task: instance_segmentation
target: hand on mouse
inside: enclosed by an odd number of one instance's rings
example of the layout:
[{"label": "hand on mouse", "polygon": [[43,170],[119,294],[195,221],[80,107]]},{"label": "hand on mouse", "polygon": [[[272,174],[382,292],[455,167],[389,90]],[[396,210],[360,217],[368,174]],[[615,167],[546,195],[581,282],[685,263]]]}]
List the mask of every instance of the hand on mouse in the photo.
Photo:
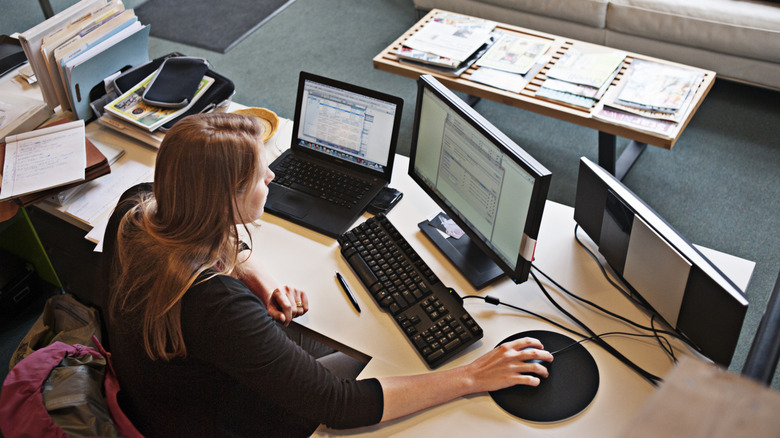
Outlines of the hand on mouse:
[{"label": "hand on mouse", "polygon": [[543,349],[541,342],[536,339],[526,337],[502,344],[490,351],[467,366],[477,388],[481,391],[493,391],[518,384],[533,386],[538,386],[541,380],[549,375],[547,368],[536,361],[553,362],[553,357],[551,353]]}]

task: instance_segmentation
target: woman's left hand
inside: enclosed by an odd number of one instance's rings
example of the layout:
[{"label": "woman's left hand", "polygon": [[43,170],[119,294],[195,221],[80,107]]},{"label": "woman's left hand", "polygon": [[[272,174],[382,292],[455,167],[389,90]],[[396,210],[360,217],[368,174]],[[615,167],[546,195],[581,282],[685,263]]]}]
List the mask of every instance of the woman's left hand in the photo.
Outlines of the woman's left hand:
[{"label": "woman's left hand", "polygon": [[289,286],[283,286],[274,290],[268,298],[268,302],[264,302],[271,317],[287,326],[293,318],[303,315],[308,311],[309,307],[308,299],[305,292]]}]

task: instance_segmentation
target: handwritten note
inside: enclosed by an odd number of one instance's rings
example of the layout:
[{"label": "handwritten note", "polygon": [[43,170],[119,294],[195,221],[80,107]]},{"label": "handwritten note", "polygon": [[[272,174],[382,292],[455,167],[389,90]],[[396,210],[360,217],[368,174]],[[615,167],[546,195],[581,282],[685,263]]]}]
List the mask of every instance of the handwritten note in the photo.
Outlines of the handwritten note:
[{"label": "handwritten note", "polygon": [[0,193],[0,201],[77,181],[84,180],[86,164],[85,130],[83,119],[75,122],[54,126],[6,138],[6,149]]}]

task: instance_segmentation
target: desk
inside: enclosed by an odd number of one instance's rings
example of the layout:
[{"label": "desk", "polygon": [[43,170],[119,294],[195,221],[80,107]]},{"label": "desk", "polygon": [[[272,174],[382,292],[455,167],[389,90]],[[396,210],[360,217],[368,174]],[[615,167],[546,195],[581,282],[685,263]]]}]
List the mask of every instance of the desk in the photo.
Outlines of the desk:
[{"label": "desk", "polygon": [[[570,49],[577,46],[602,47],[589,43],[509,25],[497,23],[496,28],[504,33],[526,35],[548,41],[551,45],[552,59],[527,84],[519,94],[474,82],[469,79],[478,67],[472,66],[458,77],[447,76],[417,64],[402,61],[395,53],[405,40],[418,31],[441,10],[434,9],[404,34],[373,58],[373,65],[377,69],[415,79],[422,74],[431,74],[450,89],[463,92],[477,98],[483,98],[598,130],[599,134],[599,164],[621,180],[644,149],[649,144],[670,150],[676,142],[713,85],[716,76],[715,72],[624,51],[627,55],[620,72],[612,83],[613,88],[622,80],[628,66],[636,59],[646,60],[696,71],[704,77],[696,92],[688,116],[666,135],[652,133],[594,118],[592,114],[596,107],[588,109],[535,96],[541,86],[550,67]],[[616,135],[633,140],[620,156],[616,158]]]},{"label": "desk", "polygon": [[[252,232],[255,244],[268,248],[285,248],[263,254],[265,262],[280,281],[300,287],[308,293],[311,310],[295,322],[372,357],[360,378],[430,372],[388,315],[381,311],[341,256],[336,241],[266,213],[261,219],[261,226]],[[447,436],[603,436],[616,433],[637,411],[654,389],[651,385],[595,344],[585,344],[599,366],[601,385],[594,401],[584,412],[569,420],[554,424],[536,424],[518,420],[500,409],[487,394],[473,395],[384,425],[341,432],[320,427],[316,435]],[[505,279],[481,291],[475,291],[419,231],[416,223],[438,210],[434,203],[407,175],[408,157],[397,156],[391,185],[404,192],[404,197],[388,216],[395,225],[444,283],[455,288],[462,295],[494,295],[507,302],[527,308],[561,322],[567,322],[544,298],[532,280],[517,286]],[[650,319],[607,283],[590,257],[578,246],[573,237],[573,208],[548,201],[540,230],[535,264],[566,287],[618,313],[647,324]],[[505,337],[520,331],[535,329],[559,330],[546,323],[508,309],[498,308],[476,300],[466,300],[466,308],[484,329],[484,338],[443,368],[448,368],[468,363],[490,349]],[[606,339],[622,352],[652,373],[663,376],[672,367],[670,362],[655,342],[614,337]],[[553,296],[575,315],[588,323],[598,333],[616,330],[633,331],[630,327],[577,305],[553,291]],[[742,288],[747,285],[754,263],[719,253],[709,252]],[[334,275],[337,270],[343,274],[354,292],[363,312],[357,313],[342,292]],[[300,254],[307,254],[310,262],[301,264]]]},{"label": "desk", "polygon": [[[311,312],[295,320],[297,324],[372,357],[360,377],[369,377],[430,372],[387,314],[380,310],[341,256],[335,240],[266,213],[252,231],[255,247],[260,249],[265,262],[279,280],[308,291]],[[486,393],[469,396],[384,425],[347,431],[336,431],[320,427],[317,436],[343,435],[452,436],[501,436],[518,435],[530,437],[606,436],[615,435],[639,409],[654,389],[644,380],[598,346],[585,344],[597,362],[601,377],[600,388],[592,404],[583,412],[571,419],[554,424],[538,424],[518,420],[500,409]],[[567,322],[546,300],[532,281],[517,286],[505,279],[482,291],[475,291],[421,233],[416,224],[439,208],[407,175],[408,157],[397,156],[391,185],[404,192],[404,199],[387,215],[444,283],[454,288],[462,295],[494,295],[507,302],[524,307],[562,322]],[[573,239],[573,208],[548,201],[540,229],[535,263],[542,270],[573,291],[631,319],[646,323],[648,318],[607,283],[594,263]],[[480,301],[466,300],[466,308],[484,329],[485,337],[443,368],[449,368],[471,362],[510,334],[531,329],[559,330],[546,323],[508,309],[498,308]],[[672,365],[655,342],[620,338],[608,338],[609,342],[640,365],[656,375],[665,375]],[[92,142],[107,142],[123,147],[126,152],[112,171],[120,173],[123,163],[133,161],[153,167],[155,151],[93,123],[87,130]],[[562,304],[599,333],[616,330],[632,331],[623,324],[561,298]],[[751,262],[708,250],[708,255],[742,287],[746,287],[754,266]],[[357,313],[340,288],[335,277],[336,270],[344,274],[364,312]],[[292,125],[283,123],[270,153],[276,154],[289,143]],[[54,214],[63,214],[55,208],[43,207]],[[307,255],[307,261],[301,264],[301,254]],[[561,296],[551,288],[556,299]]]}]

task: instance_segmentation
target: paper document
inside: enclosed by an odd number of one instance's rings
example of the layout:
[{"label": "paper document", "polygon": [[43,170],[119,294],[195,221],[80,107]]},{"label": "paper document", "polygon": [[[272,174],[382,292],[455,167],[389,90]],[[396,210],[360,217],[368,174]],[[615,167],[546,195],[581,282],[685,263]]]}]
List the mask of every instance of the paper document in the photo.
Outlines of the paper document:
[{"label": "paper document", "polygon": [[101,178],[91,181],[80,191],[79,196],[63,206],[65,213],[92,226],[97,223],[104,216],[110,214],[124,191],[137,184],[143,182],[151,181],[153,177],[153,168],[134,161],[125,161],[115,167],[115,171]]},{"label": "paper document", "polygon": [[486,42],[495,26],[492,22],[488,25],[473,26],[466,28],[434,21],[426,23],[417,33],[415,33],[403,43],[408,47],[463,62]]},{"label": "paper document", "polygon": [[549,42],[539,39],[508,34],[504,34],[477,62],[477,65],[519,74],[526,74],[548,50],[550,46]]},{"label": "paper document", "polygon": [[83,119],[73,122],[7,137],[6,151],[3,169],[2,186],[0,190],[0,201],[85,179],[86,157],[85,132]]}]

